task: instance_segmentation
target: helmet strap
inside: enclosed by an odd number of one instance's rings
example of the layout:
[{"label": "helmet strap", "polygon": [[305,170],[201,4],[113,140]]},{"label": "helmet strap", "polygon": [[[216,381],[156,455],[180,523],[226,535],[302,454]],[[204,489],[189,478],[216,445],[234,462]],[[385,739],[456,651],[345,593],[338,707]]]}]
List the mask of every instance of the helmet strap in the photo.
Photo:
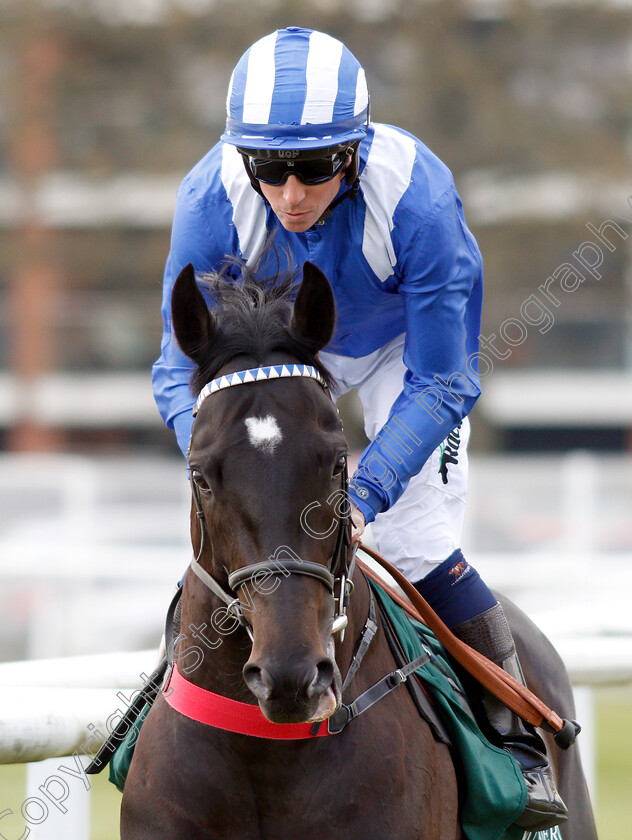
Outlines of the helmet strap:
[{"label": "helmet strap", "polygon": [[353,153],[351,156],[351,161],[345,172],[345,182],[350,186],[354,185],[358,179],[359,171],[360,153],[359,155],[360,144],[358,141],[353,148]]},{"label": "helmet strap", "polygon": [[356,143],[350,162],[345,171],[345,183],[351,187],[351,188],[335,199],[324,212],[316,224],[323,222],[330,217],[334,208],[347,198],[355,199],[358,193],[360,184],[359,173],[359,167],[360,155],[359,153],[360,143]]},{"label": "helmet strap", "polygon": [[318,224],[324,221],[331,216],[333,210],[343,201],[348,198],[355,199],[358,193],[360,184],[359,176],[358,178],[357,176],[350,189],[346,191],[335,199],[324,212],[315,224]]}]

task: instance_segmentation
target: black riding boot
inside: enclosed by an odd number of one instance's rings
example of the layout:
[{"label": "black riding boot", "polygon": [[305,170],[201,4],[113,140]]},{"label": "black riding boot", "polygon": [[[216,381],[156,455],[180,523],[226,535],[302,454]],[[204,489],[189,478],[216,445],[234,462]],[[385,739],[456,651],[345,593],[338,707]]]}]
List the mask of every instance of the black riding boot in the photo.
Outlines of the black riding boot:
[{"label": "black riding boot", "polygon": [[[499,700],[483,689],[482,694],[482,705],[490,727],[498,737],[500,745],[510,753],[518,763],[526,782],[528,796],[525,810],[515,822],[517,826],[534,831],[550,828],[566,820],[568,811],[556,789],[552,771],[547,758],[545,744],[532,725],[526,723]],[[460,639],[493,661],[521,683],[525,683],[512,635],[501,606],[497,604],[483,613],[452,628],[453,633]]]}]

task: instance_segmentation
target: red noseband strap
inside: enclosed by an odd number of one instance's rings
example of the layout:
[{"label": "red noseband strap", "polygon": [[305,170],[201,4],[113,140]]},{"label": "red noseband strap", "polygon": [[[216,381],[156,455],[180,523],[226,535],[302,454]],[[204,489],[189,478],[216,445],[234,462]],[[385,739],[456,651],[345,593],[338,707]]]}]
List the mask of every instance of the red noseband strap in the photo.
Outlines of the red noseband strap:
[{"label": "red noseband strap", "polygon": [[188,718],[223,730],[256,737],[283,740],[305,739],[329,735],[327,726],[320,726],[316,735],[311,731],[315,728],[313,723],[279,724],[269,721],[263,714],[259,706],[236,701],[201,688],[187,680],[178,670],[175,663],[170,678],[163,689],[163,697],[171,707]]}]

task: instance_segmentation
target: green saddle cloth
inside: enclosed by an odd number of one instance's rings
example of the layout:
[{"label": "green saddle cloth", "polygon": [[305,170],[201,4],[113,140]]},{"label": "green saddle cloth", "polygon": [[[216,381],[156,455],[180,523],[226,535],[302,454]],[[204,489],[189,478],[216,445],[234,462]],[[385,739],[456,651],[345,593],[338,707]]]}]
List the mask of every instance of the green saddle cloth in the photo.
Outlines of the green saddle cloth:
[{"label": "green saddle cloth", "polygon": [[135,745],[142,725],[152,705],[148,701],[141,709],[137,718],[131,726],[125,736],[117,747],[110,760],[109,765],[109,781],[115,785],[123,793],[125,783],[133,755]]},{"label": "green saddle cloth", "polygon": [[423,654],[423,644],[434,653],[435,659],[420,667],[416,672],[434,699],[435,705],[451,736],[454,746],[454,759],[460,763],[460,776],[463,787],[461,794],[461,825],[467,840],[563,840],[558,827],[540,832],[527,832],[512,825],[524,809],[527,797],[526,784],[517,763],[508,752],[493,745],[487,740],[476,722],[461,704],[458,692],[461,688],[459,680],[451,665],[441,644],[429,628],[413,619],[376,584],[371,580],[371,585],[390,620],[404,652],[410,662]]}]

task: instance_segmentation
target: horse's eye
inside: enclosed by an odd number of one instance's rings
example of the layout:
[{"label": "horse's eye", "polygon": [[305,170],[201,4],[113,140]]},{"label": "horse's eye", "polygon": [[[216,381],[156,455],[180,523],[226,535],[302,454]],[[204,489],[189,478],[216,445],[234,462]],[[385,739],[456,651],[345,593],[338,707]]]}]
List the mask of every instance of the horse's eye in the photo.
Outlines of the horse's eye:
[{"label": "horse's eye", "polygon": [[344,469],[346,465],[347,459],[346,453],[343,452],[339,454],[334,467],[333,473],[334,477],[340,475]]},{"label": "horse's eye", "polygon": [[202,473],[199,469],[192,469],[191,474],[192,480],[200,491],[206,494],[211,493],[211,489],[204,477]]}]

